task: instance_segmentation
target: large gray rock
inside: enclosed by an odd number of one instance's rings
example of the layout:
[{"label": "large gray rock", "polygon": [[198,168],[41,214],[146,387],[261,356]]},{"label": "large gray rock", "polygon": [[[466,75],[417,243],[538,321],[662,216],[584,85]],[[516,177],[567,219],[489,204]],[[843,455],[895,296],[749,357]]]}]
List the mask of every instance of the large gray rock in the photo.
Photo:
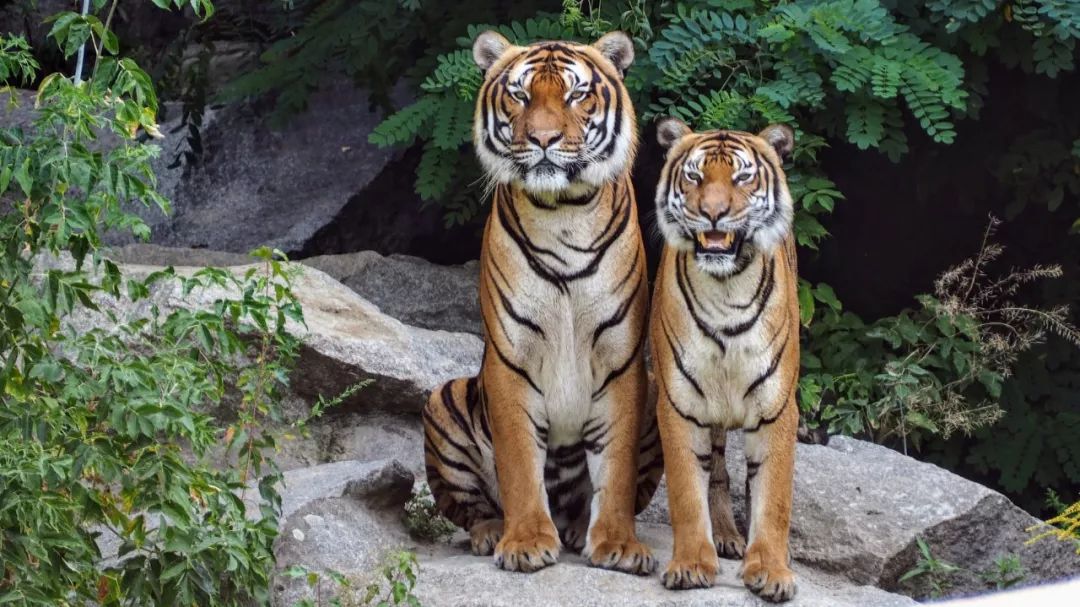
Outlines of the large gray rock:
[{"label": "large gray rock", "polygon": [[[366,138],[382,118],[382,112],[373,110],[368,94],[345,81],[311,94],[308,110],[294,116],[278,128],[271,127],[264,108],[242,103],[207,108],[200,131],[203,153],[194,164],[173,162],[187,147],[187,131],[175,117],[159,125],[166,138],[159,143],[164,151],[154,167],[159,180],[158,190],[173,203],[173,213],[167,217],[154,209],[137,211],[151,227],[154,241],[163,245],[202,248],[243,253],[263,244],[287,251],[302,250],[316,232],[331,222],[350,199],[370,183],[398,152],[369,145]],[[114,234],[110,239],[118,245],[132,241],[128,235]],[[408,100],[405,94],[394,96],[398,105]]]},{"label": "large gray rock", "polygon": [[[274,545],[280,570],[299,564],[314,570],[367,571],[375,568],[385,552],[408,538],[400,522],[402,509],[413,488],[414,476],[396,461],[379,460],[369,462],[345,461],[286,472],[282,489],[282,515],[281,532]],[[273,585],[280,605],[291,607],[308,591],[305,580],[278,575]]]},{"label": "large gray rock", "polygon": [[318,256],[300,260],[303,264],[317,268],[336,278],[376,305],[385,313],[407,324],[425,328],[470,333],[478,335],[482,333],[478,291],[479,264],[475,261],[453,266],[441,266],[416,257],[395,254],[385,257],[371,250],[356,253]]},{"label": "large gray rock", "polygon": [[[482,353],[482,341],[474,335],[430,330],[409,326],[383,313],[375,306],[339,282],[319,270],[298,266],[302,269],[293,280],[293,291],[304,310],[305,326],[290,321],[287,329],[301,340],[302,347],[291,380],[291,388],[296,396],[310,403],[321,396],[333,397],[349,386],[364,380],[375,380],[339,408],[338,414],[358,409],[418,414],[431,390],[447,380],[477,374]],[[207,309],[220,298],[239,298],[240,294],[233,289],[213,288],[195,290],[185,295],[175,281],[157,283],[148,299],[134,304],[105,297],[99,298],[99,305],[122,320],[146,317],[154,305],[166,313],[175,309]],[[108,325],[105,315],[84,311],[72,319],[76,328]],[[125,264],[121,270],[126,277],[144,276],[161,267]],[[69,256],[58,259],[40,259],[40,267],[72,267]],[[192,274],[196,268],[176,267],[178,274]],[[235,266],[230,270],[242,275],[250,266]]]},{"label": "large gray rock", "polygon": [[[354,253],[318,256],[297,260],[301,264],[319,269],[347,286],[378,307],[384,313],[408,325],[429,329],[482,334],[478,292],[479,266],[475,260],[462,265],[444,266],[415,257],[397,254],[385,256],[373,251],[361,251]],[[140,243],[110,249],[110,257],[119,262],[169,266],[233,266],[251,263],[251,258],[245,254],[199,249],[167,247]]]},{"label": "large gray rock", "polygon": [[[1080,574],[1080,559],[1067,544],[1050,541],[1026,544],[1031,535],[1027,529],[1039,522],[1000,494],[936,466],[916,460],[885,447],[845,437],[833,437],[828,446],[799,444],[797,450],[791,536],[792,557],[798,562],[866,584],[922,596],[928,593],[927,580],[921,577],[901,584],[898,579],[917,564],[916,536],[925,539],[935,557],[961,567],[962,571],[949,577],[950,595],[985,591],[988,587],[980,577],[999,555],[1018,554],[1028,574],[1023,583],[1035,583]],[[728,466],[737,519],[745,522],[745,462],[741,433],[731,433],[728,442]],[[662,488],[639,520],[668,523],[666,487]]]}]

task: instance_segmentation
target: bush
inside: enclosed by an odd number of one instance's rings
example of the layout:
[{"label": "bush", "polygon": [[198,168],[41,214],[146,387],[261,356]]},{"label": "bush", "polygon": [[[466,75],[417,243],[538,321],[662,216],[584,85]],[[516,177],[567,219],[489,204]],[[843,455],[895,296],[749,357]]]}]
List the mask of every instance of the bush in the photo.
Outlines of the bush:
[{"label": "bush", "polygon": [[[236,605],[267,602],[280,498],[274,486],[281,476],[263,453],[274,446],[274,437],[256,431],[266,418],[276,416],[276,402],[297,344],[285,331],[286,321],[303,322],[302,311],[289,289],[290,275],[277,252],[257,250],[261,264],[241,275],[210,268],[186,276],[169,269],[138,277],[125,276],[99,247],[105,230],[125,230],[146,238],[148,226],[127,208],[134,203],[168,210],[168,202],[156,192],[150,162],[159,151],[141,139],[158,136],[156,94],[147,74],[129,59],[118,56],[118,42],[109,29],[114,1],[105,20],[69,12],[54,17],[51,36],[68,57],[86,42],[93,65],[82,82],[53,73],[40,80],[33,127],[0,129],[0,367],[0,603],[39,605]],[[118,317],[113,304],[146,302],[159,289],[174,289],[180,297],[204,288],[221,294],[210,309],[165,311],[144,303],[132,317]],[[34,81],[37,68],[24,39],[0,37],[0,85]],[[159,5],[191,6],[200,15],[213,10],[206,0],[154,0]],[[225,427],[209,414],[219,405],[236,409],[235,421]],[[249,513],[245,498],[254,492],[258,512]]]}]

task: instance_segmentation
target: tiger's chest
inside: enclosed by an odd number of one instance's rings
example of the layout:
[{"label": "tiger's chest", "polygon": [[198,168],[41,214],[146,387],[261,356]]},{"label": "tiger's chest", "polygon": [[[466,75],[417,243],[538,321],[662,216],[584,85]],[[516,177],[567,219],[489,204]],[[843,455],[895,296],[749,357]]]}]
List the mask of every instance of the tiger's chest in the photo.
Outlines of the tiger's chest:
[{"label": "tiger's chest", "polygon": [[779,283],[776,268],[763,259],[737,282],[723,284],[706,277],[693,282],[695,288],[687,290],[693,309],[682,300],[675,308],[683,311],[686,334],[679,362],[692,382],[685,379],[683,400],[696,419],[730,428],[754,426],[759,420],[772,414],[777,402],[783,398],[790,372],[781,366],[791,358],[785,355],[788,348],[798,347],[791,342],[795,328],[785,296],[790,292]]},{"label": "tiger's chest", "polygon": [[644,263],[640,256],[640,234],[631,207],[623,208],[619,214],[603,208],[533,209],[520,205],[516,208],[494,208],[482,261],[487,271],[482,286],[493,290],[494,296],[481,299],[491,340],[505,346],[505,356],[529,375],[542,392],[546,418],[572,426],[582,424],[596,390],[610,371],[626,363],[640,342],[644,320]]}]

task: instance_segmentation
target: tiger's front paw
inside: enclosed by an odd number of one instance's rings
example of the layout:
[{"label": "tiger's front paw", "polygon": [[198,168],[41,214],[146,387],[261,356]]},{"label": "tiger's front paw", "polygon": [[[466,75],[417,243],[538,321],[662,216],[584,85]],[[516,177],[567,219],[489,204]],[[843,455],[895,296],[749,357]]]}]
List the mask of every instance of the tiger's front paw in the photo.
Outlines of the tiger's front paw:
[{"label": "tiger's front paw", "polygon": [[494,560],[496,567],[509,571],[532,572],[556,563],[560,552],[560,544],[554,528],[549,522],[550,529],[541,526],[523,531],[520,527],[505,534],[495,547]]},{"label": "tiger's front paw", "polygon": [[479,556],[487,556],[492,554],[504,531],[504,525],[502,519],[487,519],[474,524],[469,530],[471,547],[473,554]]},{"label": "tiger's front paw", "polygon": [[742,570],[742,579],[747,588],[762,598],[772,602],[784,602],[793,598],[796,593],[796,586],[793,573],[786,563],[786,558],[767,558],[769,554],[758,545],[752,545],[744,558]]},{"label": "tiger's front paw", "polygon": [[592,546],[587,546],[583,554],[592,566],[620,571],[637,575],[647,575],[655,571],[657,563],[649,548],[634,537],[622,540],[602,540]]},{"label": "tiger's front paw", "polygon": [[695,549],[685,550],[676,549],[672,560],[660,578],[667,589],[680,589],[707,588],[712,586],[719,569],[719,563],[714,545],[707,541],[701,541]]}]

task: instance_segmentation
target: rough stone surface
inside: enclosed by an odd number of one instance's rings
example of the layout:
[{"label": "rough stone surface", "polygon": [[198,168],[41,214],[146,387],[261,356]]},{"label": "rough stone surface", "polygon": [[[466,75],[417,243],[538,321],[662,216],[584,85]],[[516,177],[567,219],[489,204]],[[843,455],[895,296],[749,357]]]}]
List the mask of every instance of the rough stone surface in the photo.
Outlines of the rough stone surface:
[{"label": "rough stone surface", "polygon": [[[326,274],[313,268],[304,268],[293,280],[293,292],[303,307],[306,327],[289,322],[288,330],[299,337],[302,343],[299,359],[290,381],[294,394],[309,403],[321,396],[333,397],[349,386],[364,380],[375,380],[336,410],[339,415],[360,409],[399,413],[419,413],[431,390],[447,380],[476,374],[482,353],[482,341],[474,335],[410,327],[383,313],[375,306]],[[175,281],[157,284],[148,299],[135,303],[102,298],[98,304],[125,320],[147,316],[152,305],[156,305],[164,312],[180,308],[208,308],[216,299],[240,297],[238,293],[218,288],[195,290],[185,296]],[[75,320],[77,327],[102,326],[105,316],[87,312]],[[143,276],[161,268],[130,264],[122,268],[123,275],[131,277]],[[39,260],[41,268],[53,266],[71,267],[70,257]],[[250,266],[236,266],[231,270],[241,274]],[[177,272],[184,275],[195,269],[178,267]]]},{"label": "rough stone surface", "polygon": [[[302,565],[313,571],[369,572],[377,567],[386,553],[409,539],[400,521],[402,508],[413,487],[413,476],[399,462],[382,460],[371,462],[345,461],[285,473],[281,531],[274,547],[280,571],[294,565]],[[309,593],[306,581],[278,574],[274,582],[276,604],[291,607]],[[333,585],[327,582],[325,591],[333,591]]]},{"label": "rough stone surface", "polygon": [[[185,148],[186,128],[162,141],[163,155],[155,167],[161,192],[173,202],[174,215],[146,214],[156,243],[173,246],[201,247],[242,253],[264,244],[288,251],[301,249],[318,229],[331,222],[350,197],[369,183],[395,155],[392,150],[377,148],[367,142],[368,135],[381,120],[381,112],[372,112],[369,96],[346,81],[314,93],[309,100],[309,110],[295,116],[278,129],[273,129],[258,109],[243,103],[208,109],[200,132],[204,153],[197,164],[170,168],[177,151]],[[162,123],[162,132],[173,132],[176,119]]]},{"label": "rough stone surface", "polygon": [[[1018,554],[1029,573],[1024,583],[1038,583],[1080,573],[1080,558],[1065,544],[1048,541],[1025,546],[1031,535],[1025,530],[1039,522],[996,492],[930,464],[916,460],[884,447],[845,437],[833,437],[828,445],[797,445],[791,540],[792,557],[798,562],[859,582],[919,595],[926,591],[919,579],[901,585],[897,580],[918,561],[915,537],[922,537],[929,545],[934,556],[964,568],[965,572],[951,578],[953,594],[986,591],[986,584],[978,578],[1000,554]],[[745,460],[740,433],[731,433],[728,442],[728,466],[737,520],[745,522]],[[668,523],[666,487],[662,488],[639,520]]]},{"label": "rough stone surface", "polygon": [[336,278],[376,305],[385,313],[407,324],[425,328],[481,334],[481,323],[478,294],[479,264],[475,261],[457,266],[441,266],[416,257],[397,255],[383,256],[371,250],[356,253],[319,256],[301,260],[303,264],[317,268]]},{"label": "rough stone surface", "polygon": [[[430,329],[481,334],[481,322],[477,291],[479,274],[478,262],[472,261],[462,265],[445,266],[432,263],[420,258],[403,255],[384,256],[371,250],[347,254],[316,256],[299,260],[301,264],[318,269],[338,280],[375,305],[384,313],[408,325]],[[155,265],[212,266],[232,266],[251,263],[248,255],[202,249],[176,248],[144,244],[133,244],[110,249],[111,258],[119,262]]]},{"label": "rough stone surface", "polygon": [[414,483],[414,477],[399,461],[386,459],[369,461],[348,460],[318,465],[285,472],[281,489],[282,503],[282,517],[287,519],[308,503],[320,499],[347,496],[364,503],[370,508],[377,509],[402,505],[408,498]]},{"label": "rough stone surface", "polygon": [[[332,222],[351,198],[371,182],[398,152],[369,145],[367,136],[382,119],[381,111],[372,111],[369,96],[346,81],[311,94],[308,111],[299,114],[277,129],[271,128],[262,111],[246,103],[207,107],[200,131],[204,153],[195,164],[173,162],[187,147],[187,129],[174,117],[159,125],[166,138],[158,142],[163,154],[153,163],[158,180],[158,191],[173,203],[172,215],[137,205],[132,210],[151,226],[154,242],[162,245],[244,253],[263,244],[286,251],[301,251],[318,231]],[[3,124],[27,125],[33,117],[32,91],[17,91],[21,103],[16,109],[0,108]],[[107,240],[114,244],[128,244],[133,241],[130,233],[107,234]],[[400,91],[392,97],[399,108],[408,101],[407,95]],[[165,104],[170,116],[181,114],[176,104]]]}]

